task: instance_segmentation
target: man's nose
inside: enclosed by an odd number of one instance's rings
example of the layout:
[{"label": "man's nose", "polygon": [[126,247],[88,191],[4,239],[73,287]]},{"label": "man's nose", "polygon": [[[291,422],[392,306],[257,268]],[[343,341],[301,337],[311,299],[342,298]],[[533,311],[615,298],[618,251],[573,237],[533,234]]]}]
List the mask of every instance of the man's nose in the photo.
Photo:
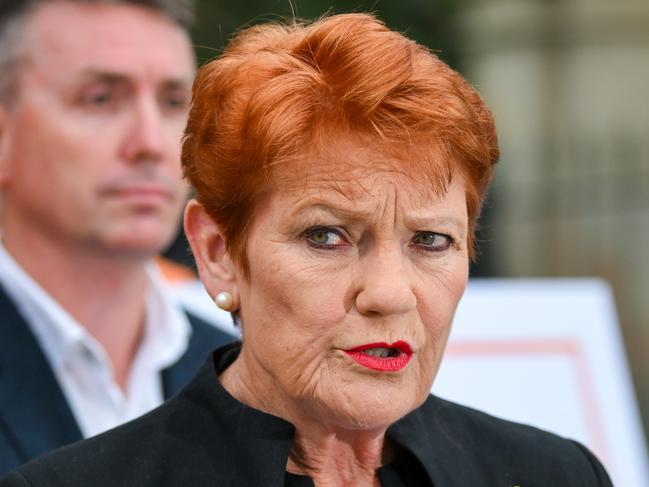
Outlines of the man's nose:
[{"label": "man's nose", "polygon": [[136,102],[133,109],[130,125],[126,134],[123,146],[123,157],[128,161],[132,163],[151,162],[159,162],[163,157],[164,137],[162,123],[162,116],[156,100],[146,97],[141,97]]},{"label": "man's nose", "polygon": [[387,316],[392,315],[403,314],[416,308],[417,300],[413,290],[412,274],[407,261],[407,257],[399,246],[395,244],[394,248],[376,248],[363,257],[359,278],[359,286],[355,301],[356,308],[362,314],[368,315],[375,314]]}]

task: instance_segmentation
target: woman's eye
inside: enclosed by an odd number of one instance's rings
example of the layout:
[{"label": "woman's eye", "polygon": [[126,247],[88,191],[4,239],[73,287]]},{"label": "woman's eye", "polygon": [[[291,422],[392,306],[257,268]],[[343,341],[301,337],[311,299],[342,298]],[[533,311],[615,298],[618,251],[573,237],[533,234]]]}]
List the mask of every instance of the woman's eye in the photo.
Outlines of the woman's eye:
[{"label": "woman's eye", "polygon": [[330,228],[313,228],[308,230],[306,234],[308,242],[316,247],[325,248],[335,247],[344,243],[344,240],[338,231]]},{"label": "woman's eye", "polygon": [[450,236],[434,232],[419,232],[414,236],[413,243],[416,245],[423,248],[428,251],[441,251],[445,250],[451,246],[453,242],[452,238]]}]

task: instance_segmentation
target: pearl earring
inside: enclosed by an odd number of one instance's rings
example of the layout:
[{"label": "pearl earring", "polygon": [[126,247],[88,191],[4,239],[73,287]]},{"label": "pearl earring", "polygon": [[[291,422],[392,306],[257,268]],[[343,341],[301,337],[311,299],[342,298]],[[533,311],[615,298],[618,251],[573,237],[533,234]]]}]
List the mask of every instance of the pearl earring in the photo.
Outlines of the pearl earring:
[{"label": "pearl earring", "polygon": [[225,311],[231,311],[233,304],[234,300],[232,294],[226,291],[222,291],[217,294],[214,300],[216,305],[221,309]]}]

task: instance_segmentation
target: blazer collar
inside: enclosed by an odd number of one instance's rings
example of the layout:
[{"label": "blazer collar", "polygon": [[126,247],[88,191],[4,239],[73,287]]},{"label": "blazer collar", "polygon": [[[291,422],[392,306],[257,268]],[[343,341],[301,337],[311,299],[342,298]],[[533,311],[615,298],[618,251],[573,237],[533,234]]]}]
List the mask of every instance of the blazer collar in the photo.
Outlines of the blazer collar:
[{"label": "blazer collar", "polygon": [[[246,465],[248,468],[238,468],[233,471],[227,485],[237,486],[242,485],[262,485],[266,487],[284,487],[286,464],[293,443],[294,427],[282,419],[262,412],[241,403],[233,397],[222,387],[217,375],[224,370],[235,360],[239,353],[241,344],[237,342],[218,349],[203,367],[194,381],[182,392],[180,397],[190,395],[207,399],[209,408],[213,411],[215,431],[204,429],[205,434],[203,438],[207,445],[225,439],[234,439],[231,445],[231,458],[239,465]],[[215,461],[227,463],[219,471],[228,471],[227,458],[220,457]]]},{"label": "blazer collar", "polygon": [[165,369],[161,372],[163,393],[165,400],[169,399],[183,389],[196,374],[205,361],[206,357],[210,356],[214,349],[224,344],[234,341],[235,337],[224,332],[210,324],[206,323],[185,311],[190,328],[189,337],[186,350],[177,362]]},{"label": "blazer collar", "polygon": [[0,374],[0,420],[16,448],[18,457],[28,460],[47,451],[83,438],[79,428],[45,357],[23,318],[0,286]]}]

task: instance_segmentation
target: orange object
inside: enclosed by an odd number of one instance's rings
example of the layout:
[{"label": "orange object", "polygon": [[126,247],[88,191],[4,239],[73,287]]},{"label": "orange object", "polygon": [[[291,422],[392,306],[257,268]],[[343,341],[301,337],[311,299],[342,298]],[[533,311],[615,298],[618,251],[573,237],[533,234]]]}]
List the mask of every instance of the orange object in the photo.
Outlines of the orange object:
[{"label": "orange object", "polygon": [[157,265],[166,281],[171,283],[175,283],[197,279],[197,276],[191,268],[161,256],[158,256],[155,260]]}]

